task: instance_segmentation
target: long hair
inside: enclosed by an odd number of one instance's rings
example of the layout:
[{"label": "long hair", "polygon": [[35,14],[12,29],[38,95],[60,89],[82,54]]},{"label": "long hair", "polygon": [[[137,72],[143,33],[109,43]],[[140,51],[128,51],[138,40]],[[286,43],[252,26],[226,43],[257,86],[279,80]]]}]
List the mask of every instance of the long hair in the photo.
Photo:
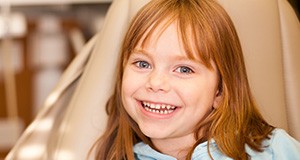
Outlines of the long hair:
[{"label": "long hair", "polygon": [[197,142],[191,149],[186,158],[190,160],[194,149],[199,143],[213,139],[222,153],[234,159],[249,159],[245,149],[246,144],[252,149],[259,152],[263,151],[262,141],[268,139],[273,129],[263,118],[259,112],[248,83],[242,50],[237,33],[231,20],[224,9],[215,0],[152,0],[140,10],[133,19],[125,37],[123,43],[121,50],[121,56],[116,85],[114,93],[107,103],[106,109],[109,117],[106,130],[95,144],[96,152],[96,159],[102,160],[113,159],[134,159],[133,149],[133,145],[141,141],[155,148],[148,137],[141,132],[137,125],[126,112],[122,104],[121,95],[122,80],[124,68],[130,55],[139,42],[146,44],[154,30],[163,25],[161,31],[173,22],[177,21],[179,34],[184,46],[186,52],[191,59],[200,58],[206,67],[211,68],[211,60],[215,63],[220,77],[219,88],[222,98],[219,104],[203,121],[199,122],[195,129],[194,135]]}]

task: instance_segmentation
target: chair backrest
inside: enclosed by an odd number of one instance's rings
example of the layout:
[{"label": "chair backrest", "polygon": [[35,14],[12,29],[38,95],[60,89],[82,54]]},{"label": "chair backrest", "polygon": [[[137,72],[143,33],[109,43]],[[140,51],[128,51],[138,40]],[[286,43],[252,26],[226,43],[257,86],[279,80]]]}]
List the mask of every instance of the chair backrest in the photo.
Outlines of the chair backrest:
[{"label": "chair backrest", "polygon": [[[114,0],[109,10],[103,27],[99,34],[95,35],[70,65],[53,91],[49,96],[43,108],[31,125],[29,126],[6,158],[7,160],[18,159],[85,159],[89,149],[104,129],[106,124],[105,104],[114,87],[117,62],[121,43],[131,18],[135,15],[138,9],[150,0]],[[227,11],[233,20],[240,38],[244,53],[246,65],[251,86],[263,114],[269,122],[275,126],[285,129],[300,141],[300,107],[297,106],[300,102],[300,26],[297,17],[286,0],[218,0]]]},{"label": "chair backrest", "polygon": [[300,99],[300,63],[300,24],[294,11],[286,0],[266,0],[262,1],[258,0],[248,1],[238,0],[233,2],[233,0],[221,0],[220,2],[229,14],[234,23],[240,38],[244,54],[251,87],[258,102],[261,111],[266,119],[275,126],[283,128],[300,141],[300,109],[299,105]]}]

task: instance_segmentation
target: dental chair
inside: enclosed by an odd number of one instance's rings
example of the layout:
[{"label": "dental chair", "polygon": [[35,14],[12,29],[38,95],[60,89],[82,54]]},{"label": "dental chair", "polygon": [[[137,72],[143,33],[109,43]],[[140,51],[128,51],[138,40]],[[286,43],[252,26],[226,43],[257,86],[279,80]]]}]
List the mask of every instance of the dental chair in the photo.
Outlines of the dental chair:
[{"label": "dental chair", "polygon": [[[16,144],[7,156],[5,160],[81,160],[86,159],[90,148],[106,127],[107,116],[105,110],[106,101],[112,93],[114,86],[117,62],[119,55],[121,43],[131,18],[135,15],[138,9],[150,0],[114,0],[109,10],[102,30],[89,41],[65,71],[56,87],[47,99],[42,109],[34,120],[24,132]],[[295,13],[286,0],[219,0],[233,20],[240,38],[245,57],[245,61],[251,87],[261,111],[265,118],[273,125],[284,129],[300,141],[300,25]]]}]

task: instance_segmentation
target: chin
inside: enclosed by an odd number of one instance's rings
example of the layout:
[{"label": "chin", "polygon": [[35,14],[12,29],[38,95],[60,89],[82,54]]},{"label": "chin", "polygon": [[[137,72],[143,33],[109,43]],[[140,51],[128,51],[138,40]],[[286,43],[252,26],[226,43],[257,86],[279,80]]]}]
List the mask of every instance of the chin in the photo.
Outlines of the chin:
[{"label": "chin", "polygon": [[141,130],[143,134],[151,139],[163,139],[169,137],[169,134],[164,132],[161,131],[163,130],[156,130],[156,131],[149,129],[151,130],[147,129],[142,130],[141,128]]}]

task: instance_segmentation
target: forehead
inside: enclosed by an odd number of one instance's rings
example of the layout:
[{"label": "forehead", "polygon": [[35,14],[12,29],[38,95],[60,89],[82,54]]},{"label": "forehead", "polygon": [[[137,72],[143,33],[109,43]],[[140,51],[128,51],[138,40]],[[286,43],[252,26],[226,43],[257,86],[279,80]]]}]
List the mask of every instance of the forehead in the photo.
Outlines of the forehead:
[{"label": "forehead", "polygon": [[161,22],[158,24],[154,24],[145,32],[135,48],[146,49],[155,49],[155,47],[160,47],[171,48],[176,52],[180,52],[184,55],[191,59],[196,60],[200,60],[199,54],[197,53],[195,45],[196,45],[195,41],[193,39],[192,33],[190,28],[181,29],[178,21],[177,20],[171,21],[166,21],[168,20]]},{"label": "forehead", "polygon": [[182,41],[181,37],[180,39],[180,34],[178,31],[177,23],[175,22],[172,23],[167,25],[160,25],[155,28],[151,28],[145,33],[140,41],[139,40],[138,47],[140,48],[144,48],[153,49],[158,46],[159,47],[165,47],[175,49],[182,51],[184,51],[184,47]]}]

